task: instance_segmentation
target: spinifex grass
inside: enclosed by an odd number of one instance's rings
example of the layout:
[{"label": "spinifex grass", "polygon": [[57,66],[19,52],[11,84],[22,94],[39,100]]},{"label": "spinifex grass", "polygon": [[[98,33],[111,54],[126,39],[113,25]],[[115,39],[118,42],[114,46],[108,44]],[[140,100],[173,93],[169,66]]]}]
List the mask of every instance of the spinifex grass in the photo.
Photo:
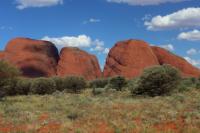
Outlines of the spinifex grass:
[{"label": "spinifex grass", "polygon": [[7,97],[5,100],[0,102],[0,133],[68,133],[66,132],[75,133],[147,133],[174,133],[198,133],[200,130],[200,90],[193,89],[187,92],[171,95],[173,96],[157,97],[152,98],[150,97],[132,97],[128,91],[118,92],[105,92],[97,96],[93,96],[91,90],[86,90],[80,94],[58,93],[51,95],[40,96],[36,95],[28,96]]}]

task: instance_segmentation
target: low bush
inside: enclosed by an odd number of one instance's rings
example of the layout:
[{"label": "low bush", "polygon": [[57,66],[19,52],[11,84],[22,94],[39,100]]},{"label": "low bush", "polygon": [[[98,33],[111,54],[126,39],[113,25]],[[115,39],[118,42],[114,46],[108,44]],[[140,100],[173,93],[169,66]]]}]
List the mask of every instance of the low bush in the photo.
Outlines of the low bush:
[{"label": "low bush", "polygon": [[31,79],[25,78],[18,78],[17,81],[15,88],[16,94],[21,95],[28,95],[30,91],[31,83]]},{"label": "low bush", "polygon": [[22,73],[19,71],[20,70],[10,64],[4,61],[0,61],[0,99],[4,97],[4,96],[11,95],[15,95],[16,91],[15,93],[14,88],[16,84],[17,79],[16,78]]},{"label": "low bush", "polygon": [[77,93],[84,89],[85,89],[87,84],[85,79],[81,77],[71,76],[67,77],[66,76],[63,80],[63,84],[66,91],[67,89],[67,91]]},{"label": "low bush", "polygon": [[200,83],[199,81],[196,85],[196,89],[200,89]]},{"label": "low bush", "polygon": [[12,96],[17,94],[17,93],[15,89],[15,87],[17,82],[17,78],[7,78],[0,81],[1,82],[0,85],[0,99],[5,96]]},{"label": "low bush", "polygon": [[197,78],[191,77],[187,78],[184,78],[180,81],[183,83],[187,86],[190,87],[195,87],[195,85],[199,82]]},{"label": "low bush", "polygon": [[200,78],[188,77],[190,78],[182,78],[179,85],[178,84],[178,89],[180,92],[185,91],[187,91],[191,89],[200,89]]},{"label": "low bush", "polygon": [[106,89],[104,88],[93,88],[92,93],[94,95],[99,95],[103,93],[103,91],[104,93]]},{"label": "low bush", "polygon": [[131,90],[136,87],[137,83],[139,78],[137,77],[132,79],[131,79],[127,81],[127,87],[130,91]]},{"label": "low bush", "polygon": [[35,94],[43,95],[46,94],[51,94],[56,91],[56,84],[52,79],[48,78],[37,78],[33,80],[32,81],[30,88],[30,93]]},{"label": "low bush", "polygon": [[63,91],[65,89],[64,86],[64,82],[63,78],[59,77],[52,77],[51,79],[55,82],[56,86],[56,90],[61,91]]},{"label": "low bush", "polygon": [[127,83],[125,78],[121,76],[115,76],[117,77],[112,77],[109,82],[110,87],[117,90],[118,91],[122,91],[122,88],[126,86],[126,82]]},{"label": "low bush", "polygon": [[13,66],[7,62],[5,61],[0,60],[0,79],[14,78],[15,77],[19,76],[21,73],[19,69],[14,66]]},{"label": "low bush", "polygon": [[175,68],[169,65],[165,65],[161,66],[156,66],[145,69],[142,75],[140,76],[135,85],[133,88],[132,93],[137,95],[141,95],[156,96],[167,95],[171,93],[172,91],[176,89],[178,85],[181,78],[179,71]]},{"label": "low bush", "polygon": [[89,82],[89,87],[92,88],[104,88],[108,83],[108,79],[102,79],[104,78],[100,79],[96,79],[92,81]]}]

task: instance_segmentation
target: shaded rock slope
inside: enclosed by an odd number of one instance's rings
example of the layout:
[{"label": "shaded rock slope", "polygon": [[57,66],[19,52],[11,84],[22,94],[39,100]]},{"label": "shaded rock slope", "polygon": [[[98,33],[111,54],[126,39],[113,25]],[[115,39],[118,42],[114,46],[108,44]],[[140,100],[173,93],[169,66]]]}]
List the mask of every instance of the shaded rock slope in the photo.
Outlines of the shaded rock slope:
[{"label": "shaded rock slope", "polygon": [[56,75],[56,68],[59,57],[57,49],[53,43],[46,41],[35,40],[26,38],[18,38],[11,40],[7,45],[5,49],[5,50],[3,59],[11,63],[19,68],[22,72],[24,76],[29,77],[43,77],[43,76],[47,77]]}]

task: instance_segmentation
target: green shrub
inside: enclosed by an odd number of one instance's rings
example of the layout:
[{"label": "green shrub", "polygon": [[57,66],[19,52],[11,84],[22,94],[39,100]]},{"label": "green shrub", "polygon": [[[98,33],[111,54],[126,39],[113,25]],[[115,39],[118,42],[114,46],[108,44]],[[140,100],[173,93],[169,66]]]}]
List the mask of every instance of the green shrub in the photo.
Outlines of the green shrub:
[{"label": "green shrub", "polygon": [[108,79],[96,79],[92,81],[90,81],[89,86],[91,88],[104,88],[108,83]]},{"label": "green shrub", "polygon": [[61,91],[63,91],[65,89],[64,86],[64,82],[63,78],[59,77],[52,77],[51,79],[55,82],[56,86],[56,90]]},{"label": "green shrub", "polygon": [[112,77],[109,82],[111,88],[116,89],[118,91],[122,91],[122,88],[126,86],[126,79],[124,77],[120,76],[115,76],[117,77]]},{"label": "green shrub", "polygon": [[196,89],[200,89],[200,77],[198,78],[197,79],[196,86],[195,87]]},{"label": "green shrub", "polygon": [[177,86],[181,78],[179,71],[175,68],[169,65],[164,65],[162,66],[156,66],[149,68],[145,69],[143,73],[137,81],[136,84],[133,89],[132,93],[138,95],[158,96],[162,95],[166,95],[171,93]]},{"label": "green shrub", "polygon": [[30,87],[30,92],[34,94],[44,95],[45,94],[51,94],[56,91],[56,84],[52,79],[48,78],[37,78],[33,80]]},{"label": "green shrub", "polygon": [[196,89],[200,89],[200,83],[199,81],[196,85]]},{"label": "green shrub", "polygon": [[127,81],[127,87],[130,91],[131,90],[136,87],[137,83],[139,78],[137,77],[132,79],[131,79]]},{"label": "green shrub", "polygon": [[13,66],[7,62],[1,60],[0,63],[0,79],[14,78],[15,77],[19,76],[21,74],[20,70]]},{"label": "green shrub", "polygon": [[184,84],[185,83],[181,81],[178,85],[177,88],[177,92],[182,92],[190,90],[190,86],[189,88],[188,86]]},{"label": "green shrub", "polygon": [[190,78],[184,78],[181,80],[186,86],[191,87],[196,87],[194,86],[198,83],[198,79],[193,77],[188,77]]},{"label": "green shrub", "polygon": [[0,99],[4,97],[4,96],[11,95],[15,95],[15,93],[14,88],[17,80],[15,79],[21,74],[20,72],[17,68],[8,63],[4,61],[0,61]]},{"label": "green shrub", "polygon": [[63,80],[64,84],[63,82],[64,87],[67,91],[77,93],[86,88],[87,83],[86,83],[85,79],[81,77],[71,76],[69,77],[65,77]]},{"label": "green shrub", "polygon": [[30,91],[31,84],[32,80],[27,78],[18,78],[15,88],[16,94],[21,95],[28,95]]},{"label": "green shrub", "polygon": [[103,93],[103,91],[104,93],[106,89],[104,88],[93,88],[92,93],[94,95],[99,95]]},{"label": "green shrub", "polygon": [[189,90],[193,88],[196,88],[199,82],[197,78],[192,78],[194,77],[190,78],[182,78],[179,83],[177,87],[178,91],[180,92]]},{"label": "green shrub", "polygon": [[4,79],[0,81],[1,82],[0,85],[1,83],[0,87],[1,85],[0,90],[0,99],[5,96],[12,96],[17,94],[16,90],[15,92],[15,87],[17,82],[17,78],[8,78]]}]

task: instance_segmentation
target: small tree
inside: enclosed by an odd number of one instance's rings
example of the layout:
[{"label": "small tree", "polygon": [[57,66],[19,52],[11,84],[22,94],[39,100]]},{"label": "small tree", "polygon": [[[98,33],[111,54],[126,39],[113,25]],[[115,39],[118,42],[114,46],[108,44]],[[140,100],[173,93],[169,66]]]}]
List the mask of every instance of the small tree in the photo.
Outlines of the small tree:
[{"label": "small tree", "polygon": [[122,88],[125,87],[126,83],[126,79],[124,77],[120,76],[116,76],[116,77],[111,78],[109,82],[109,83],[112,88],[117,90],[118,91],[122,91]]},{"label": "small tree", "polygon": [[20,69],[18,69],[10,64],[6,62],[1,60],[0,63],[0,99],[5,96],[8,95],[14,95],[15,93],[14,89],[17,79],[16,81],[17,76],[19,76],[21,74],[19,70]]},{"label": "small tree", "polygon": [[34,94],[44,95],[45,94],[51,94],[56,91],[56,85],[54,81],[52,79],[48,78],[37,78],[33,80],[30,87],[30,92]]},{"label": "small tree", "polygon": [[133,94],[142,95],[155,96],[166,95],[172,92],[177,86],[181,78],[179,71],[175,68],[169,65],[164,65],[162,66],[156,66],[145,69],[143,73],[137,81],[137,82],[134,89],[133,87]]},{"label": "small tree", "polygon": [[72,92],[76,93],[80,91],[81,90],[86,88],[86,84],[87,84],[84,78],[80,77],[72,76],[68,77],[65,77],[64,80],[64,88]]}]

